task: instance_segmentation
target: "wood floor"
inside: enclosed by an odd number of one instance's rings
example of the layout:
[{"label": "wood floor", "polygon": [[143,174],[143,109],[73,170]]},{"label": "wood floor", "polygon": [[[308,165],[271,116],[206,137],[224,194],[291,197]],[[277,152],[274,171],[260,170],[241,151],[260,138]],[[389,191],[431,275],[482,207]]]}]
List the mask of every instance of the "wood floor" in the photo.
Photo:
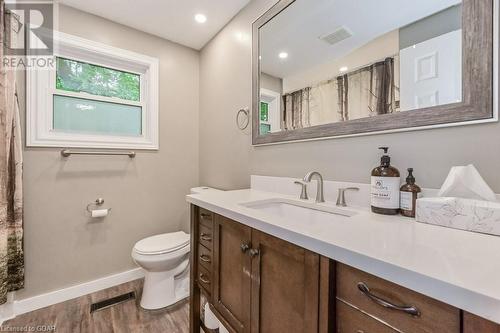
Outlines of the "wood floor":
[{"label": "wood floor", "polygon": [[[11,320],[5,322],[2,326],[2,331],[16,331],[8,328],[30,326],[28,327],[47,326],[56,326],[51,332],[66,333],[134,333],[138,332],[143,333],[153,332],[158,333],[162,332],[169,333],[188,333],[189,303],[185,301],[168,310],[144,311],[139,306],[143,280],[137,280],[128,283],[45,308],[21,315]],[[113,306],[113,307],[90,313],[90,304],[135,290],[137,299]]]}]

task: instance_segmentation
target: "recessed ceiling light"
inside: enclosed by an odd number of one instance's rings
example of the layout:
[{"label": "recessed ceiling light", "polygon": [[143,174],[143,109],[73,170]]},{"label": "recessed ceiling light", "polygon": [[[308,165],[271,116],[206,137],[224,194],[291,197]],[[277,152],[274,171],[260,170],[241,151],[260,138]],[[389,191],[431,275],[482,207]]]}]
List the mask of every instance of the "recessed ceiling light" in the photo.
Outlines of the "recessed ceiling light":
[{"label": "recessed ceiling light", "polygon": [[282,52],[280,53],[279,54],[279,58],[284,59],[288,58],[288,53],[286,52]]},{"label": "recessed ceiling light", "polygon": [[340,68],[339,71],[342,72],[346,72],[348,69],[348,67],[344,66]]},{"label": "recessed ceiling light", "polygon": [[205,15],[201,14],[196,14],[195,17],[196,22],[201,23],[205,23],[207,21],[207,17]]}]

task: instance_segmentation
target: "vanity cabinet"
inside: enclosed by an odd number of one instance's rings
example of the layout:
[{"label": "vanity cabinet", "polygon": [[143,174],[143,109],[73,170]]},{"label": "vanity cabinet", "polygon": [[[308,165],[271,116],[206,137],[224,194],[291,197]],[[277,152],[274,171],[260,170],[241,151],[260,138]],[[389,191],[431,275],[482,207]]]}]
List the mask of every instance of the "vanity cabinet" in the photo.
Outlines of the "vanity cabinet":
[{"label": "vanity cabinet", "polygon": [[[215,315],[231,333],[375,333],[500,333],[499,325],[370,274],[324,257],[286,241],[262,232],[230,219],[193,205],[191,209],[191,274],[190,333],[199,333],[199,327],[204,327],[201,317],[200,293],[203,293]],[[205,328],[206,333],[214,332]]]},{"label": "vanity cabinet", "polygon": [[252,278],[251,297],[251,333],[284,332],[293,333],[318,332],[319,298],[320,259],[319,255],[292,244],[256,230],[252,230],[252,248],[259,252],[252,255],[252,265],[251,274]]},{"label": "vanity cabinet", "polygon": [[221,216],[215,214],[214,246],[213,296],[212,300],[214,308],[225,318],[233,330],[238,333],[281,332],[318,332],[319,266],[319,255]]},{"label": "vanity cabinet", "polygon": [[251,259],[247,252],[251,246],[251,228],[221,216],[216,215],[214,235],[214,255],[213,294],[212,303],[215,308],[229,323],[232,328],[237,332],[250,332],[250,323]]},{"label": "vanity cabinet", "polygon": [[[198,272],[192,274],[195,279],[192,284],[192,308],[199,307],[199,292],[203,292],[211,305],[214,312],[229,330],[236,333],[287,333],[320,332],[320,294],[329,295],[329,273],[328,266],[331,262],[325,258],[321,261],[319,255],[292,244],[216,214],[212,215],[213,222],[212,228],[202,227],[200,208],[194,207],[192,211],[198,221],[191,222],[197,235],[191,238],[197,243],[193,246],[198,254],[193,260],[193,269]],[[210,254],[214,261],[209,271],[201,260],[203,255],[207,252],[201,241],[201,231],[214,237]],[[198,318],[191,318],[191,332],[198,332],[193,328],[202,325]],[[198,311],[193,309],[192,315],[199,316]],[[323,315],[328,317],[328,310],[324,310]],[[328,299],[322,303],[328,307]],[[323,331],[327,332],[327,325]]]},{"label": "vanity cabinet", "polygon": [[[343,303],[338,307],[339,311],[337,315],[339,319],[339,332],[349,332],[349,330],[342,330],[342,324],[349,327],[356,323],[345,323],[358,320],[361,314],[344,316],[346,313],[361,312],[372,318],[373,324],[367,324],[366,328],[360,327],[359,330],[363,332],[372,332],[377,330],[369,329],[370,325],[375,325],[375,321],[386,324],[384,330],[379,330],[382,332],[386,331],[390,332],[392,328],[407,333],[460,333],[460,310],[454,307],[367,273],[343,264],[338,263],[336,279],[337,303]],[[346,305],[351,310],[343,309]]]},{"label": "vanity cabinet", "polygon": [[500,325],[494,323],[472,314],[464,312],[463,317],[463,333],[500,333]]}]

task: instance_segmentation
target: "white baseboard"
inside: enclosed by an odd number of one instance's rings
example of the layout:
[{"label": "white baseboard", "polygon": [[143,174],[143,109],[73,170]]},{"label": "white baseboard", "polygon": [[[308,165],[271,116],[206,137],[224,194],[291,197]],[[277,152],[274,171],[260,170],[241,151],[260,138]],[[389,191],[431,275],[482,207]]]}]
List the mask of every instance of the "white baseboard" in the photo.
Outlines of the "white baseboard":
[{"label": "white baseboard", "polygon": [[140,268],[130,270],[80,284],[24,299],[9,301],[0,307],[0,324],[4,321],[15,317],[18,315],[29,312],[72,299],[105,289],[128,282],[144,277],[144,271]]}]

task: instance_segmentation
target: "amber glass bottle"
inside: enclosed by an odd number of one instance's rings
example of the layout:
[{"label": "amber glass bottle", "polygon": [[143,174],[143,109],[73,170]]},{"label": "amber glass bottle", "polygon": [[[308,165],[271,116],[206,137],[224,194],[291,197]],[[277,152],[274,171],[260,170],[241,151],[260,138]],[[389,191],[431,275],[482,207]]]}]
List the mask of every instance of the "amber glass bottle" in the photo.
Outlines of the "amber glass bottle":
[{"label": "amber glass bottle", "polygon": [[421,190],[419,186],[415,184],[415,179],[413,175],[413,168],[408,168],[408,176],[406,179],[406,183],[400,189],[400,203],[401,215],[408,217],[415,217],[416,207],[416,201]]},{"label": "amber glass bottle", "polygon": [[384,154],[381,159],[381,163],[379,167],[374,168],[371,174],[371,208],[374,213],[389,215],[395,215],[399,213],[400,201],[400,174],[397,168],[390,165],[390,158],[387,154],[389,147],[380,147],[379,149],[383,150]]}]

